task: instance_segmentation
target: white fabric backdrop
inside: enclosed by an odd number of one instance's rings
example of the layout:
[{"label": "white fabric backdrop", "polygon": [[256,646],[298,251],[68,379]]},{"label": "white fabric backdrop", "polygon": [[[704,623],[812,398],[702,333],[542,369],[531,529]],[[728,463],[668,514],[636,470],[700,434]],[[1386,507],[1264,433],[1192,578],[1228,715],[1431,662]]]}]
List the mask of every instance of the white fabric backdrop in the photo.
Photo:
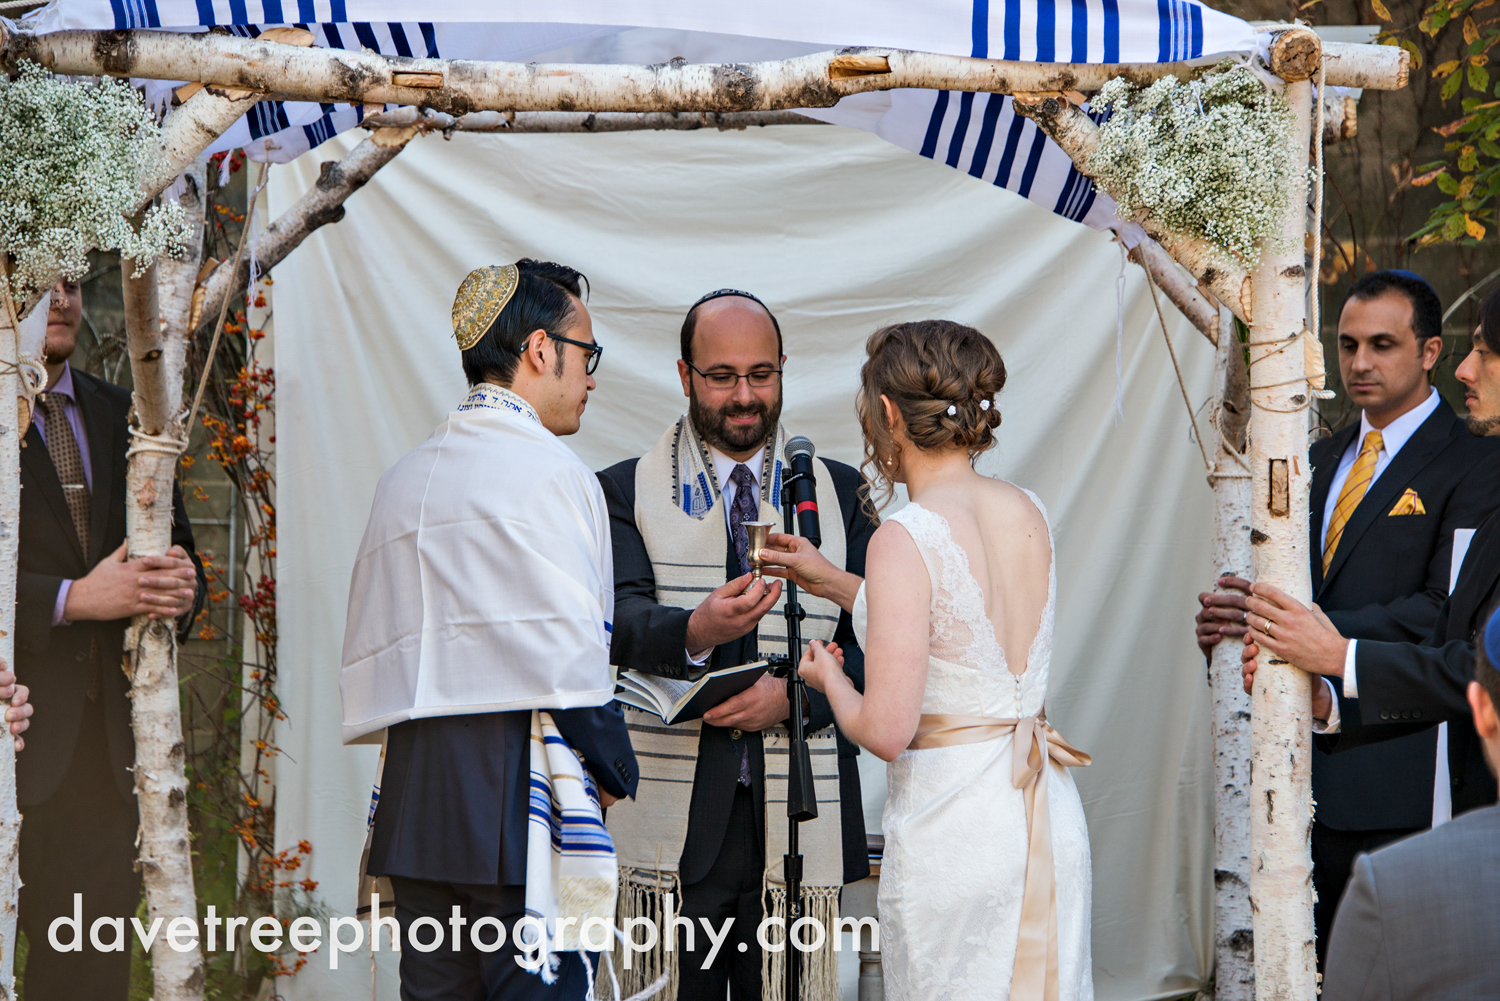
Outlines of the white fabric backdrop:
[{"label": "white fabric backdrop", "polygon": [[[419,138],[350,201],[347,218],[311,237],[275,275],[279,492],[283,759],[278,769],[278,846],[312,840],[311,876],[332,911],[351,914],[375,752],[339,745],[338,666],[350,570],[379,473],[424,438],[465,389],[448,318],[454,288],[472,267],[529,255],[573,264],[590,276],[595,333],[607,349],[583,429],[569,444],[594,468],[643,452],[685,407],[674,366],[682,312],[700,293],[727,285],[756,291],[775,309],[787,336],[786,422],[830,456],[858,464],[862,453],[851,404],[866,335],[885,322],[941,315],[975,325],[997,341],[1009,367],[998,446],[981,467],[1036,489],[1049,508],[1058,539],[1059,612],[1049,718],[1096,762],[1078,775],[1094,849],[1096,986],[1100,999],[1171,997],[1200,986],[1211,968],[1212,768],[1204,666],[1191,640],[1192,597],[1208,579],[1211,499],[1141,272],[1127,269],[1122,363],[1123,421],[1115,421],[1117,248],[1104,237],[990,185],[850,129],[788,127],[735,133]],[[281,990],[292,999],[371,997],[369,961],[347,956],[335,974],[321,952]],[[1196,405],[1210,392],[1211,349],[1174,311],[1172,334]],[[273,216],[316,180],[319,160],[352,146],[352,136],[272,172]],[[884,765],[865,755],[866,813],[878,824]],[[393,968],[383,957],[379,996],[395,998]]]}]

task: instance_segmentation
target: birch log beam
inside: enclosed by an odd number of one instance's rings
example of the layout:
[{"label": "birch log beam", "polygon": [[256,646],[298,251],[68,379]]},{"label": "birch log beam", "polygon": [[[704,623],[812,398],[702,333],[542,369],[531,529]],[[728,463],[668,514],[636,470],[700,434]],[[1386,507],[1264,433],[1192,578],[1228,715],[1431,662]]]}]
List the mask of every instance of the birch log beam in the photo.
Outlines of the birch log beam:
[{"label": "birch log beam", "polygon": [[[680,59],[657,65],[537,64],[390,57],[368,52],[303,46],[265,38],[250,39],[219,33],[176,33],[137,29],[124,31],[65,30],[40,34],[7,30],[0,34],[0,63],[9,68],[27,58],[61,74],[187,80],[254,91],[270,99],[406,105],[429,108],[457,116],[480,111],[588,111],[599,112],[764,111],[831,106],[846,96],[860,92],[912,88],[999,93],[1095,91],[1113,77],[1144,84],[1170,75],[1186,79],[1202,68],[1187,63],[1077,64],[993,60],[879,48],[851,48],[759,63],[690,64]],[[1337,87],[1357,78],[1368,89],[1391,89],[1404,83],[1408,56],[1398,47],[1352,45],[1343,62],[1331,64],[1326,84]]]},{"label": "birch log beam", "polygon": [[1221,336],[1219,309],[1198,291],[1189,274],[1154,240],[1148,236],[1129,252],[1131,259],[1148,271],[1152,279],[1189,321],[1215,345],[1219,344]]},{"label": "birch log beam", "polygon": [[162,128],[163,154],[141,179],[141,201],[136,205],[137,212],[168,187],[216,140],[261,98],[255,92],[221,87],[205,87],[193,94],[165,119]]},{"label": "birch log beam", "polygon": [[[1310,401],[1302,340],[1306,317],[1304,238],[1308,171],[1291,170],[1286,212],[1279,231],[1263,243],[1260,262],[1253,275],[1255,309],[1249,336],[1251,416],[1249,463],[1254,480],[1251,509],[1254,581],[1274,585],[1305,604],[1311,601],[1308,540],[1308,409]],[[1250,803],[1251,860],[1250,891],[1254,920],[1256,998],[1283,1001],[1312,1001],[1316,996],[1310,841],[1312,818],[1310,771],[1311,712],[1309,675],[1262,649],[1251,698],[1252,777]],[[1295,115],[1287,152],[1298,169],[1307,163],[1311,146],[1312,83],[1305,81],[1287,85],[1286,97]]]},{"label": "birch log beam", "polygon": [[[1146,233],[1162,247],[1171,258],[1181,264],[1221,302],[1229,307],[1236,316],[1248,323],[1253,311],[1253,298],[1250,278],[1244,265],[1227,253],[1203,241],[1165,230],[1148,218],[1138,221]],[[1018,94],[1013,102],[1017,113],[1033,120],[1073,161],[1081,173],[1093,178],[1087,164],[1098,142],[1098,126],[1082,111],[1061,94]],[[1216,317],[1209,328],[1214,329],[1217,323]],[[1142,258],[1143,264],[1155,255]]]},{"label": "birch log beam", "polygon": [[[1242,686],[1240,643],[1224,641],[1215,646],[1209,665],[1214,743],[1215,806],[1214,933],[1215,954],[1214,1001],[1251,1001],[1254,997],[1254,935],[1250,893],[1250,701]],[[1248,578],[1252,572],[1251,475],[1244,456],[1250,406],[1247,368],[1232,313],[1221,307],[1215,369],[1217,388],[1210,419],[1217,432],[1213,471],[1209,477],[1214,496],[1216,532],[1213,553],[1216,578],[1228,575]]]},{"label": "birch log beam", "polygon": [[[384,129],[361,142],[341,160],[323,162],[318,180],[298,201],[254,239],[257,262],[262,272],[270,271],[317,229],[344,218],[344,202],[371,179],[377,171],[397,155],[414,134],[415,129]],[[189,327],[193,330],[215,323],[227,297],[232,301],[244,295],[249,283],[250,265],[246,254],[237,268],[231,268],[231,261],[222,262],[202,281],[202,297],[192,308]]]},{"label": "birch log beam", "polygon": [[512,133],[516,134],[603,133],[646,131],[691,131],[709,129],[724,131],[783,125],[829,125],[821,120],[789,111],[751,112],[605,113],[581,112],[532,112],[506,113],[491,111],[456,116],[410,107],[404,107],[364,117],[359,126],[368,129],[414,127],[422,132]]},{"label": "birch log beam", "polygon": [[[148,921],[170,926],[177,917],[198,922],[186,804],[185,747],[181,723],[174,619],[133,618],[125,639],[136,750],[135,787],[140,816],[139,861],[146,892]],[[126,478],[126,519],[128,559],[164,554],[171,546],[174,477],[182,436],[182,388],[186,347],[185,326],[166,327],[160,320],[157,263],[135,278],[133,260],[123,259],[122,266],[127,345],[134,388]],[[161,936],[151,950],[156,1001],[201,1001],[206,980],[200,949],[176,950]],[[190,250],[201,250],[204,187],[201,169],[188,191],[196,200],[183,206],[196,225]],[[182,273],[196,270],[196,257],[169,265],[168,304],[174,316],[181,315]]]}]

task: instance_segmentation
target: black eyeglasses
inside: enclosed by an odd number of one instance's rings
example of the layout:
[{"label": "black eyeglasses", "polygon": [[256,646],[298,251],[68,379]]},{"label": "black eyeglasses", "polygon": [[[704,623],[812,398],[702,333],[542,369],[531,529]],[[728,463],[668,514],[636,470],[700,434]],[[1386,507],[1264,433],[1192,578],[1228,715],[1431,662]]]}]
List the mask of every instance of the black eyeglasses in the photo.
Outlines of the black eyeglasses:
[{"label": "black eyeglasses", "polygon": [[596,371],[604,349],[601,345],[574,340],[554,334],[548,333],[548,337],[560,342],[580,347],[590,353],[586,365],[586,374],[591,375]]},{"label": "black eyeglasses", "polygon": [[717,371],[706,373],[690,362],[685,363],[702,378],[709,387],[720,390],[732,390],[740,379],[745,379],[752,388],[762,389],[771,387],[777,384],[783,371],[782,369],[757,369],[749,373],[741,374],[730,371]]}]

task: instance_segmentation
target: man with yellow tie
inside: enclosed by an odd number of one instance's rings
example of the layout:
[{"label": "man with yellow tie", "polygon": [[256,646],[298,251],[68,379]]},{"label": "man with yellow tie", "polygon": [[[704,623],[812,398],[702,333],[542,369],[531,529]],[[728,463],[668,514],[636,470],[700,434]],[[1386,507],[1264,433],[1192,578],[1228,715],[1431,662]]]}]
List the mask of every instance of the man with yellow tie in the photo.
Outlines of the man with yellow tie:
[{"label": "man with yellow tie", "polygon": [[[1343,636],[1361,640],[1414,643],[1426,640],[1448,595],[1456,530],[1461,544],[1500,503],[1500,440],[1473,436],[1428,381],[1442,350],[1440,301],[1429,283],[1408,271],[1380,271],[1363,276],[1350,288],[1339,319],[1339,366],[1345,391],[1362,408],[1359,420],[1311,446],[1310,550],[1314,599]],[[1450,768],[1438,751],[1439,733],[1430,730],[1336,754],[1313,749],[1313,786],[1316,805],[1313,847],[1318,955],[1321,963],[1336,909],[1356,856],[1450,817]],[[1221,637],[1245,635],[1246,598],[1239,594],[1202,594],[1197,637],[1206,653]],[[1354,698],[1353,671],[1345,676],[1343,691]],[[1246,589],[1248,582],[1228,577],[1220,585]]]}]

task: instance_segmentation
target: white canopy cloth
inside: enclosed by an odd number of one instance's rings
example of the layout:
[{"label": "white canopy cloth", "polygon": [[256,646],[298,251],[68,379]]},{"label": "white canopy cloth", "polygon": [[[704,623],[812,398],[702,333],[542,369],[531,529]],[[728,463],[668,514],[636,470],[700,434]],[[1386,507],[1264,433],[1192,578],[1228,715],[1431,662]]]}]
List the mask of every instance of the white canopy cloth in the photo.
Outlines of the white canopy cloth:
[{"label": "white canopy cloth", "polygon": [[[334,913],[353,913],[355,864],[363,836],[375,750],[341,745],[337,679],[349,575],[378,476],[428,435],[464,390],[447,317],[454,287],[471,268],[529,255],[573,264],[589,275],[595,334],[606,351],[581,433],[566,441],[593,469],[645,452],[685,406],[675,367],[682,314],[701,293],[728,285],[757,293],[775,310],[787,338],[786,418],[831,458],[858,464],[862,451],[852,403],[865,339],[880,324],[940,315],[975,325],[996,341],[1010,371],[997,447],[980,466],[1038,491],[1055,520],[1059,593],[1049,719],[1096,762],[1078,775],[1094,848],[1094,973],[1100,1001],[1177,997],[1204,984],[1212,967],[1212,761],[1205,668],[1191,636],[1193,597],[1210,575],[1211,500],[1142,272],[1126,269],[1120,376],[1124,418],[1116,422],[1116,282],[1122,255],[1106,238],[971,177],[851,130],[792,127],[730,132],[420,137],[349,201],[345,220],[317,231],[274,276],[282,701],[287,718],[279,733],[277,847],[311,840],[310,876]],[[294,1001],[370,998],[369,971],[315,957],[278,990]],[[356,135],[271,172],[272,219],[318,179],[318,159],[342,155]],[[1195,406],[1209,395],[1212,361],[1210,345],[1171,311],[1173,339]],[[885,765],[860,757],[870,830],[878,829]],[[395,998],[393,955],[381,952],[378,997]]]},{"label": "white canopy cloth", "polygon": [[456,714],[604,705],[613,698],[608,635],[613,614],[613,565],[605,500],[597,478],[560,439],[545,428],[526,401],[499,387],[481,385],[470,391],[421,445],[404,456],[381,477],[352,573],[341,672],[344,741],[351,742],[408,719]]},{"label": "white canopy cloth", "polygon": [[[881,46],[971,57],[1065,63],[1172,62],[1254,51],[1259,43],[1252,25],[1193,0],[932,0],[840,0],[811,4],[790,0],[745,3],[717,0],[556,0],[542,7],[515,0],[209,0],[60,0],[60,6],[34,18],[37,29],[164,27],[198,31],[214,24],[251,37],[267,27],[295,22],[312,30],[318,45],[409,57],[561,62],[664,62],[677,56],[696,61],[744,61],[785,58],[811,51],[846,46]],[[1022,195],[1061,215],[1103,229],[1117,224],[1113,205],[1033,123],[1014,114],[1009,96],[902,89],[847,98],[834,108],[812,112],[828,121],[866,129],[906,149]],[[349,105],[263,102],[210,149],[246,148],[252,158],[286,162],[360,122],[361,111]],[[547,24],[532,20],[545,11]]]}]

